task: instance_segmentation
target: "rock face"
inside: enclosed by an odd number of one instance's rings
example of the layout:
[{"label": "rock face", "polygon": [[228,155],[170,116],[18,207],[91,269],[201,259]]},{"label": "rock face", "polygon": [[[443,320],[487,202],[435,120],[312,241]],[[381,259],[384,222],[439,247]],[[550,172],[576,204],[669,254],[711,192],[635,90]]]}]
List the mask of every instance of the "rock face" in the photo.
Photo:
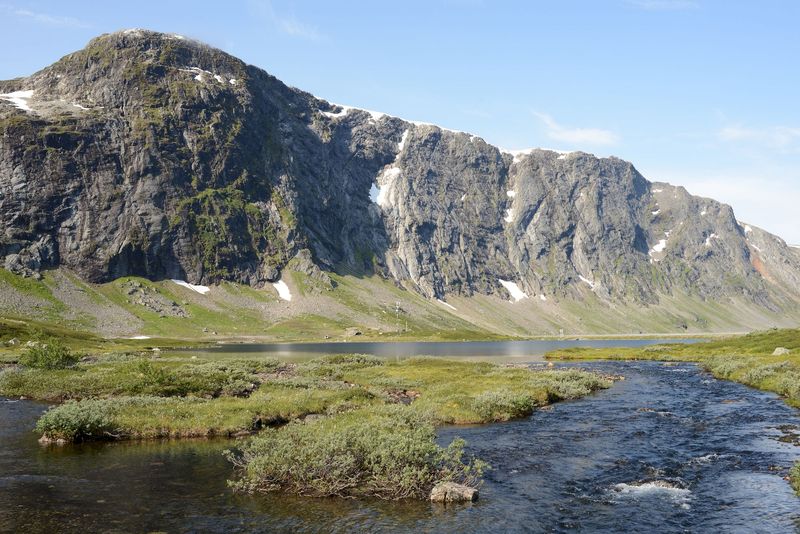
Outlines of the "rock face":
[{"label": "rock face", "polygon": [[478,490],[467,486],[451,482],[443,482],[436,485],[432,490],[430,496],[430,501],[441,503],[464,502],[474,502],[478,500]]},{"label": "rock face", "polygon": [[736,298],[769,310],[796,309],[800,295],[800,252],[768,233],[737,221],[730,206],[689,195],[683,188],[647,181],[629,162],[577,152],[564,154],[545,150],[507,153],[472,135],[333,104],[287,86],[265,72],[211,47],[176,36],[135,29],[94,38],[87,47],[30,76],[0,83],[0,258],[7,270],[32,273],[63,265],[90,281],[106,281],[125,275],[181,279],[200,285],[228,280],[259,286],[277,279],[290,261],[329,284],[325,271],[385,275],[431,299],[489,294],[520,299],[582,299],[592,293],[604,301],[656,305],[664,295],[687,294],[706,299]]}]

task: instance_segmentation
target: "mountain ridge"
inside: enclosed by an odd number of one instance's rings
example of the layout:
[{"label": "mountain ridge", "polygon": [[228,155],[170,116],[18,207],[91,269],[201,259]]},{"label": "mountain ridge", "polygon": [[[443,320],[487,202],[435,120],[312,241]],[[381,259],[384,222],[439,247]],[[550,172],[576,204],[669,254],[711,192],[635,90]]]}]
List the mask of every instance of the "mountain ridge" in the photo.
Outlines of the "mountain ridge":
[{"label": "mountain ridge", "polygon": [[95,283],[130,275],[210,284],[226,280],[260,287],[280,279],[288,266],[331,286],[329,272],[383,276],[434,301],[491,294],[514,301],[583,301],[591,294],[603,302],[656,306],[664,296],[684,293],[700,300],[736,299],[774,313],[799,314],[800,253],[775,236],[737,220],[730,206],[691,195],[682,187],[646,180],[632,164],[616,157],[598,158],[584,152],[556,152],[543,149],[504,151],[471,134],[332,103],[286,85],[264,71],[197,41],[143,30],[128,30],[94,38],[87,47],[30,76],[0,83],[0,190],[1,258],[6,269],[23,274],[62,266]]}]

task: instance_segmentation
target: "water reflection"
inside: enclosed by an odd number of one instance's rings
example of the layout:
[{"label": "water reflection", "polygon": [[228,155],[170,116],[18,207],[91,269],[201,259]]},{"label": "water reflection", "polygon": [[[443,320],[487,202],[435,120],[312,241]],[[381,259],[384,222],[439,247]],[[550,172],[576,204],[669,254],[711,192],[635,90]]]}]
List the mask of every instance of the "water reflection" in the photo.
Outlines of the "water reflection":
[{"label": "water reflection", "polygon": [[556,340],[449,342],[346,342],[324,343],[225,344],[203,350],[191,349],[175,352],[198,354],[211,354],[216,357],[271,356],[294,360],[303,360],[326,354],[360,353],[398,359],[424,355],[431,356],[456,357],[471,360],[514,361],[541,361],[545,353],[553,350],[576,347],[606,348],[611,347],[641,347],[655,344],[674,343],[696,343],[705,340],[697,339],[615,339],[593,340],[566,339]]}]

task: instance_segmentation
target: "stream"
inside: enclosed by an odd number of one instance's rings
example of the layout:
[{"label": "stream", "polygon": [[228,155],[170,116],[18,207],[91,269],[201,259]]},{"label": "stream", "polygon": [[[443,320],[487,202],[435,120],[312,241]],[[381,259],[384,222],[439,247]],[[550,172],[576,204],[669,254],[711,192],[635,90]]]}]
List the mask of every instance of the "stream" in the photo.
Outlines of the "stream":
[{"label": "stream", "polygon": [[800,414],[776,396],[735,383],[717,380],[693,364],[667,364],[659,362],[594,362],[562,365],[586,368],[626,377],[609,389],[579,400],[555,404],[525,419],[494,425],[441,428],[438,436],[443,445],[459,435],[468,441],[467,450],[491,463],[478,503],[445,507],[424,502],[389,502],[342,499],[302,499],[283,495],[245,496],[231,494],[225,482],[233,473],[220,452],[231,444],[230,440],[89,444],[57,448],[40,447],[31,429],[46,405],[32,401],[0,400],[0,532],[476,532],[661,532],[800,533],[800,502],[784,479],[792,463],[800,457]]}]

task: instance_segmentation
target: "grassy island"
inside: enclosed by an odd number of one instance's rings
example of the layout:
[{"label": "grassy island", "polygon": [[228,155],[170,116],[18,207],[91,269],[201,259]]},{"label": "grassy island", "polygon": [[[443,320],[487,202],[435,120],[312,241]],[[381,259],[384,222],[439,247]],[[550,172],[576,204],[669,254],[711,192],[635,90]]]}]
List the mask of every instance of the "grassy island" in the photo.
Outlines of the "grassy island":
[{"label": "grassy island", "polygon": [[59,402],[41,416],[35,428],[45,442],[67,443],[94,440],[251,436],[228,454],[240,474],[233,487],[243,492],[281,490],[306,495],[372,496],[392,499],[426,496],[433,484],[442,480],[474,485],[487,465],[479,460],[465,457],[460,439],[443,448],[435,443],[435,425],[496,422],[530,415],[534,409],[559,400],[580,397],[611,385],[608,379],[582,370],[555,370],[417,357],[394,363],[366,355],[332,355],[301,363],[288,363],[273,359],[221,360],[147,352],[121,353],[77,358],[60,342],[50,339],[32,346],[0,374],[0,395]]}]

